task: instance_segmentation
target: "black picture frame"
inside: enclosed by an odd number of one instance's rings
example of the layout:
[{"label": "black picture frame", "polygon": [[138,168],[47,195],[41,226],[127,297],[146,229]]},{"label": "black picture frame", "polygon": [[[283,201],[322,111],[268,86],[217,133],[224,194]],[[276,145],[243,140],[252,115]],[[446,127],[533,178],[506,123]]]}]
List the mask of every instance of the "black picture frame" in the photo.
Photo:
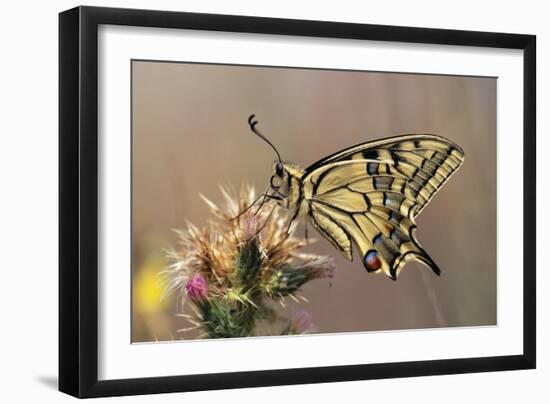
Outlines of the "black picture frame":
[{"label": "black picture frame", "polygon": [[[95,397],[313,383],[524,369],[533,369],[536,365],[536,226],[535,188],[536,54],[536,36],[526,35],[359,24],[176,12],[88,7],[77,7],[59,14],[59,315],[59,390],[77,397]],[[290,369],[98,381],[98,138],[98,28],[100,24],[152,27],[349,39],[518,49],[523,50],[524,69],[523,120],[524,164],[523,215],[524,223],[523,246],[524,250],[523,275],[523,355],[506,356]]]}]

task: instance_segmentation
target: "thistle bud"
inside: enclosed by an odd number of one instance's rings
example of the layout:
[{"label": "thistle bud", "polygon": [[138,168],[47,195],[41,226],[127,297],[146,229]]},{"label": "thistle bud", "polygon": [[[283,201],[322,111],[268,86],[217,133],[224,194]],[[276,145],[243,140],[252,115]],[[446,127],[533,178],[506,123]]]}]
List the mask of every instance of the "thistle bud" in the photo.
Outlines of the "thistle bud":
[{"label": "thistle bud", "polygon": [[285,335],[294,335],[310,333],[315,331],[316,329],[313,323],[311,314],[305,310],[299,309],[294,314],[287,329],[282,333]]},{"label": "thistle bud", "polygon": [[241,282],[244,285],[254,284],[257,280],[257,275],[262,263],[262,258],[257,241],[254,239],[243,245],[240,248],[236,259],[235,266]]}]

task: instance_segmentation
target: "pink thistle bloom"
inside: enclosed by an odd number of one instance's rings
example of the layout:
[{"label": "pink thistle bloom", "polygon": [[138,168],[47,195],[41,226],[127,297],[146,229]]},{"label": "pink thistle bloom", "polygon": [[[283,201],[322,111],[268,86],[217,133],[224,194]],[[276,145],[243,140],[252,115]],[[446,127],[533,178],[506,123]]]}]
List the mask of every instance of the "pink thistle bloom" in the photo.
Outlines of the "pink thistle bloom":
[{"label": "pink thistle bloom", "polygon": [[193,275],[188,281],[185,286],[185,290],[188,297],[191,301],[196,302],[204,301],[208,299],[209,289],[208,284],[202,275]]},{"label": "pink thistle bloom", "polygon": [[313,323],[312,316],[308,311],[302,309],[298,309],[294,314],[292,318],[290,327],[294,334],[303,334],[315,331],[315,327]]}]

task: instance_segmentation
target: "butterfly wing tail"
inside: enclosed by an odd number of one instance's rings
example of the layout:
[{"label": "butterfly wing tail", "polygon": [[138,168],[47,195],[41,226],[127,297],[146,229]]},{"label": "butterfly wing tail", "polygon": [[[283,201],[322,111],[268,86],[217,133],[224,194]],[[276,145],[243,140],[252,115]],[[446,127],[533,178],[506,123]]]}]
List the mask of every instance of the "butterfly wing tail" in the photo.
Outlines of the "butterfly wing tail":
[{"label": "butterfly wing tail", "polygon": [[401,270],[406,264],[407,262],[414,261],[420,262],[432,270],[436,275],[441,276],[441,270],[437,264],[433,260],[421,247],[418,247],[418,251],[411,251],[402,255],[400,260],[390,269],[390,277],[392,280],[396,280],[398,275]]},{"label": "butterfly wing tail", "polygon": [[[413,261],[418,261],[431,269],[438,277],[441,273],[440,268],[418,243],[413,237],[411,237],[400,243],[390,237],[385,237],[381,234],[366,248],[360,248],[363,258],[363,262],[365,269],[369,272],[377,272],[381,271],[393,280],[397,280],[398,275],[408,262]],[[361,246],[362,240],[358,239],[354,239],[357,245]]]}]

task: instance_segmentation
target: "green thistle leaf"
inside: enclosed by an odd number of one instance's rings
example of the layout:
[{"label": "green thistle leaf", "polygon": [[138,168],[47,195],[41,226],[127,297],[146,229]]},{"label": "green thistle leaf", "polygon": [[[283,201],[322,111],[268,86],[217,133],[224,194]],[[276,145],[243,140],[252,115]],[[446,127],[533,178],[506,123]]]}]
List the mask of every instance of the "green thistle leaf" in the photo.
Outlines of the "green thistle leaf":
[{"label": "green thistle leaf", "polygon": [[225,338],[242,337],[251,335],[255,322],[255,308],[235,302],[228,302],[223,299],[211,299],[208,304],[200,306],[203,322],[203,327],[210,338]]}]

